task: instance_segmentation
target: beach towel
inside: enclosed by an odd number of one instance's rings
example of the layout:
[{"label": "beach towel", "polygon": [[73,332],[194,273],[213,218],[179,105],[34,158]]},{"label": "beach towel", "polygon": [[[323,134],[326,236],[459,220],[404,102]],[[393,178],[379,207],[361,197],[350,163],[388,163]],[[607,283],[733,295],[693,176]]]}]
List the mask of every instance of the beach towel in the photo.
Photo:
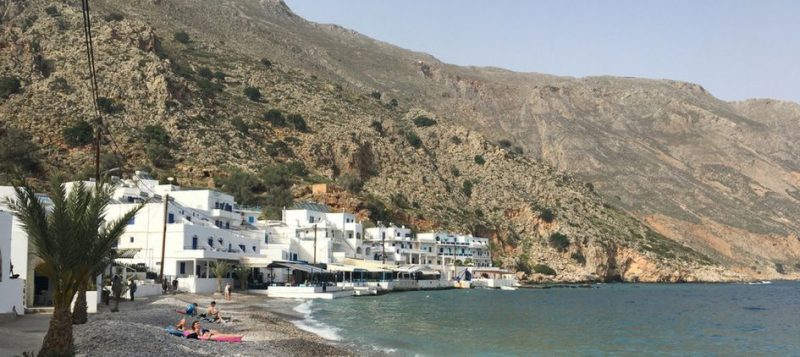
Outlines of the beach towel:
[{"label": "beach towel", "polygon": [[220,342],[241,342],[242,338],[242,336],[228,336],[224,337],[214,336],[209,337],[205,336],[201,336],[203,337],[199,337],[199,339],[204,340],[208,340]]}]

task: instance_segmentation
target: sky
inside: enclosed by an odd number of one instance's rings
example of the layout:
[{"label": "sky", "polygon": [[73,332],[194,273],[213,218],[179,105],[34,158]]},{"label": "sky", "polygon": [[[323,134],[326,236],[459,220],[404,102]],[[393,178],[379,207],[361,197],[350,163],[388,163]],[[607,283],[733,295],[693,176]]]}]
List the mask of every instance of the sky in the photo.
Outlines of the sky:
[{"label": "sky", "polygon": [[445,62],[460,65],[493,66],[518,71],[573,76],[609,75],[675,79],[701,84],[714,95],[725,100],[738,100],[750,98],[771,98],[800,102],[800,0],[754,0],[600,1],[550,0],[542,1],[508,0],[285,0],[294,12],[310,21],[337,24],[369,36],[404,48],[428,53]]}]

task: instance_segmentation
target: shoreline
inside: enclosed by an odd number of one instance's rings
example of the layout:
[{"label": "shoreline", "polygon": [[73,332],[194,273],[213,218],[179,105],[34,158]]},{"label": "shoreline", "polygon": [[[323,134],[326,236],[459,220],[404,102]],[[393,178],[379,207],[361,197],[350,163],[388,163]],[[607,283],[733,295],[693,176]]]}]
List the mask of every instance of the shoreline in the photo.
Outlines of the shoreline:
[{"label": "shoreline", "polygon": [[[120,312],[113,313],[104,305],[98,306],[98,313],[91,315],[88,324],[74,326],[75,350],[77,355],[92,356],[119,355],[124,356],[156,355],[163,356],[198,356],[221,355],[256,356],[355,356],[358,352],[350,347],[327,340],[320,336],[300,328],[292,321],[301,318],[281,307],[290,305],[279,302],[273,306],[264,296],[235,294],[232,301],[226,301],[220,296],[178,294],[147,297],[132,303],[124,302],[120,304]],[[224,317],[233,319],[227,323],[201,323],[204,328],[218,330],[222,333],[240,334],[244,335],[243,341],[238,343],[192,340],[167,334],[164,330],[165,326],[174,325],[183,316],[174,312],[175,309],[183,309],[190,302],[199,303],[201,313],[213,299]]]}]

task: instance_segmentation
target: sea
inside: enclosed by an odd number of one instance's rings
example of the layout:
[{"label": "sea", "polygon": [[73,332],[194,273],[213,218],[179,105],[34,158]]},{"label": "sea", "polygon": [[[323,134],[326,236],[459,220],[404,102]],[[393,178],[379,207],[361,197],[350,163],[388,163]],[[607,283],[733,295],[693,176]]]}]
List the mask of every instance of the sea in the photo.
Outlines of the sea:
[{"label": "sea", "polygon": [[400,356],[551,356],[555,355],[572,356],[800,356],[800,282],[776,282],[755,284],[599,284],[586,287],[572,286],[544,289],[493,290],[483,289],[402,292],[370,297],[358,297],[298,302],[293,309],[301,317],[295,324],[333,342],[370,352]]}]

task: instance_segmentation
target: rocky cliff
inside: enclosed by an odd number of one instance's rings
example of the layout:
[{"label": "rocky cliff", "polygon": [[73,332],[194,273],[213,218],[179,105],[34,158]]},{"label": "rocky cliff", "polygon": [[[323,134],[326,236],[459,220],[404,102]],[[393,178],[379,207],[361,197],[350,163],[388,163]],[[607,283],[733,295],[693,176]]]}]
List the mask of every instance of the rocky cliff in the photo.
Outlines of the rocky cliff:
[{"label": "rocky cliff", "polygon": [[[795,147],[779,143],[748,151],[738,145],[743,127],[768,131],[776,127],[791,127],[780,116],[760,122],[752,118],[777,109],[751,103],[731,104],[718,101],[696,86],[677,82],[608,78],[572,79],[481,68],[464,68],[445,65],[428,56],[396,48],[335,26],[312,24],[293,14],[282,2],[266,1],[97,1],[93,12],[98,79],[109,135],[105,146],[121,156],[107,159],[130,169],[147,166],[163,175],[175,175],[184,185],[217,186],[234,168],[253,174],[274,163],[304,163],[309,172],[293,185],[298,200],[308,196],[307,183],[356,180],[363,185],[327,199],[331,205],[351,208],[375,220],[379,206],[386,206],[390,216],[421,229],[442,228],[490,236],[497,263],[516,269],[544,272],[553,268],[556,280],[714,281],[776,276],[776,261],[790,274],[800,251],[792,220],[797,185],[779,175],[761,174],[760,168],[777,169],[780,156],[791,162]],[[1,3],[0,77],[18,79],[21,86],[0,101],[3,128],[28,132],[44,154],[42,177],[51,169],[86,175],[91,166],[91,146],[72,139],[63,131],[91,118],[80,10],[73,2],[56,3],[34,0]],[[153,127],[165,129],[165,135],[154,135]],[[709,143],[703,135],[713,135],[719,142]],[[702,166],[688,159],[703,156]]]}]

